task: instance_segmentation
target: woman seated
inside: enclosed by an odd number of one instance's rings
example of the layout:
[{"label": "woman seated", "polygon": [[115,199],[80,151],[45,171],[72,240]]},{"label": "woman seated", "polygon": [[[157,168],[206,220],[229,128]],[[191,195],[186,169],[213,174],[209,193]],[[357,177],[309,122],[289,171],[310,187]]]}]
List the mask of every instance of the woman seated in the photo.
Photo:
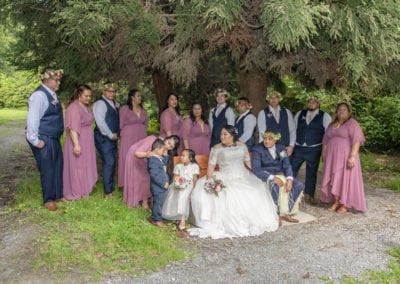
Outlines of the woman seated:
[{"label": "woman seated", "polygon": [[[236,128],[230,125],[225,125],[221,132],[221,142],[213,147],[210,154],[207,176],[199,179],[192,193],[191,200],[194,222],[197,228],[188,229],[189,235],[196,235],[202,238],[209,237],[214,239],[218,238],[256,236],[268,231],[275,231],[278,227],[279,222],[275,204],[265,184],[260,180],[249,170],[251,167],[249,154],[246,145],[238,141]],[[217,164],[220,171],[214,171]]]}]

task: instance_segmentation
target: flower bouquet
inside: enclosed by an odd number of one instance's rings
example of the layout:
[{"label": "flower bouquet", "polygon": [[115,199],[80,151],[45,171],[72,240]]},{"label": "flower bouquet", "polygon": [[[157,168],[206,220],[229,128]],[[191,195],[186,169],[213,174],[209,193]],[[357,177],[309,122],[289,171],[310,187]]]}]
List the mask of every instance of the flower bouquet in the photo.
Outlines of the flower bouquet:
[{"label": "flower bouquet", "polygon": [[284,150],[279,153],[280,160],[282,160],[287,157],[288,157],[288,155],[286,151],[287,150]]},{"label": "flower bouquet", "polygon": [[223,188],[225,188],[221,179],[216,179],[218,178],[214,175],[212,178],[207,180],[204,185],[204,189],[209,193],[210,193],[214,194],[218,196],[219,192],[223,190]]},{"label": "flower bouquet", "polygon": [[175,188],[179,190],[184,190],[189,184],[190,186],[191,180],[181,176],[175,176],[174,181],[173,179],[173,184]]}]

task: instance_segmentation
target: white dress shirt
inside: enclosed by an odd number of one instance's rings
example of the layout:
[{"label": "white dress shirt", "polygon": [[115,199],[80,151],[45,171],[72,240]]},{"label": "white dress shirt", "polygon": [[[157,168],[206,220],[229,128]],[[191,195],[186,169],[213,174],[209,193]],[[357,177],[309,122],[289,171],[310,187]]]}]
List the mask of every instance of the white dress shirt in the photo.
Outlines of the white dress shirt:
[{"label": "white dress shirt", "polygon": [[[40,121],[47,109],[49,104],[46,94],[41,90],[37,90],[31,94],[28,100],[28,111],[26,123],[26,138],[33,146],[37,146],[39,142],[39,131]],[[43,87],[52,95],[55,100],[58,100],[56,93],[46,86],[47,85],[42,84],[42,88]]]},{"label": "white dress shirt", "polygon": [[[253,135],[254,130],[256,126],[257,120],[255,116],[256,115],[250,114],[248,116],[244,118],[243,125],[244,123],[243,131],[242,135],[239,137],[239,141],[243,142],[244,143],[250,139]],[[239,116],[237,121],[239,121],[251,111],[249,110],[247,110],[247,111],[240,115]]]},{"label": "white dress shirt", "polygon": [[[288,119],[288,126],[290,138],[289,146],[293,146],[295,145],[296,137],[296,129],[292,113],[286,107],[286,111]],[[257,120],[259,133],[259,142],[263,142],[263,133],[268,130],[266,124],[265,112],[264,109],[259,112]],[[270,111],[274,114],[274,109],[270,106],[268,106]],[[280,106],[278,106],[278,110],[280,111],[281,110]]]},{"label": "white dress shirt", "polygon": [[[227,104],[225,103],[221,105],[218,105],[211,110],[209,116],[209,125],[212,132],[213,126],[213,115],[214,111],[215,113],[218,118],[218,114],[225,108]],[[225,112],[225,116],[227,120],[227,124],[234,126],[235,124],[235,115],[233,109],[230,107],[228,107]]]},{"label": "white dress shirt", "polygon": [[[93,112],[97,127],[102,135],[106,136],[110,139],[112,139],[115,133],[112,132],[108,126],[105,120],[106,113],[107,111],[107,107],[104,101],[100,99],[95,102],[93,108]],[[114,102],[110,100],[103,96],[102,97],[106,102],[110,104],[115,110],[117,106],[114,103]]]}]

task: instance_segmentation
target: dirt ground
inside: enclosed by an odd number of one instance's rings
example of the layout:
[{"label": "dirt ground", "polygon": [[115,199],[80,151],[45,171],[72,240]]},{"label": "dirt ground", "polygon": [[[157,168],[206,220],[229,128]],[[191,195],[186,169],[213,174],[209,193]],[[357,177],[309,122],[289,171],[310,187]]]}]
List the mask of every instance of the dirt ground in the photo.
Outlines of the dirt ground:
[{"label": "dirt ground", "polygon": [[[190,238],[184,239],[189,245],[198,248],[198,254],[193,258],[171,264],[155,273],[136,277],[116,275],[111,273],[97,282],[102,283],[277,283],[322,283],[328,280],[338,283],[343,275],[358,276],[370,269],[385,270],[391,258],[386,252],[387,247],[400,246],[400,194],[388,190],[375,188],[367,184],[366,192],[369,211],[363,214],[357,213],[350,213],[343,215],[328,212],[325,205],[312,206],[303,202],[301,210],[318,218],[312,222],[282,227],[278,231],[251,238],[229,239],[217,240]],[[14,121],[6,125],[0,126],[0,190],[0,283],[87,283],[92,281],[75,271],[67,275],[63,275],[33,268],[33,258],[35,251],[35,239],[41,232],[38,226],[22,223],[23,216],[16,213],[4,214],[4,210],[12,200],[15,187],[15,178],[35,169],[34,161],[24,138],[23,121]]]}]

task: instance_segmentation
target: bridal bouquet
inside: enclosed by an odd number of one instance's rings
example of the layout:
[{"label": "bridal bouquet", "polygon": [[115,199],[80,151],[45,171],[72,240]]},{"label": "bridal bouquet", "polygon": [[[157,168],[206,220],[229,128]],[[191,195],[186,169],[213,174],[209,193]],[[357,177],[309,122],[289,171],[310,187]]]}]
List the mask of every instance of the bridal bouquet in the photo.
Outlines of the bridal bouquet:
[{"label": "bridal bouquet", "polygon": [[210,193],[214,194],[218,196],[218,193],[224,189],[222,188],[225,188],[221,179],[217,179],[215,175],[211,178],[212,179],[207,180],[204,185],[204,189],[209,193]]},{"label": "bridal bouquet", "polygon": [[181,176],[176,176],[173,181],[173,184],[175,188],[179,190],[184,190],[189,184],[190,186],[191,180]]}]

